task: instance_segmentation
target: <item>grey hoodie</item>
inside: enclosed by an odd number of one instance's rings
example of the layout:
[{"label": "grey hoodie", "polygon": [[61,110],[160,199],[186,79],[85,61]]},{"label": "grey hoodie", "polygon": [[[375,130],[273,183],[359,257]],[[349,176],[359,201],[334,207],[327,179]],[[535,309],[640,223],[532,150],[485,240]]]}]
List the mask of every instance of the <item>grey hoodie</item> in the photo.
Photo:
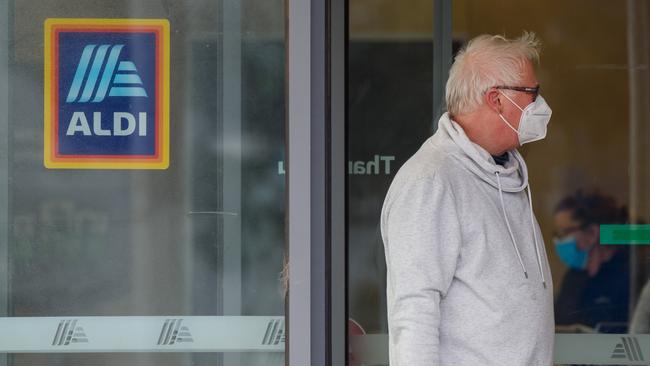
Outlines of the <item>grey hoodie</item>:
[{"label": "grey hoodie", "polygon": [[399,169],[386,196],[381,215],[381,229],[386,255],[390,366],[547,366],[552,365],[554,332],[552,282],[540,229],[533,213],[526,164],[517,150],[508,151],[509,161],[503,166],[497,165],[486,150],[469,140],[460,126],[445,114],[440,118],[438,131]]}]

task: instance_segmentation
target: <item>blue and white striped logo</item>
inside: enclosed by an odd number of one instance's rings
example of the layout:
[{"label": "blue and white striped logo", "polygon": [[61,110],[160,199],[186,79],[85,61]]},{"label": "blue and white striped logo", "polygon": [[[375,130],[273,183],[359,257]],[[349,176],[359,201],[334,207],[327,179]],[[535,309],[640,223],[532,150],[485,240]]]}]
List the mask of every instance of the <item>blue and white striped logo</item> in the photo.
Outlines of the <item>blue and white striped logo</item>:
[{"label": "blue and white striped logo", "polygon": [[135,65],[132,61],[119,61],[119,56],[124,44],[106,44],[100,45],[90,44],[85,46],[80,59],[69,91],[66,99],[66,103],[82,103],[91,102],[95,103],[102,102],[108,93],[108,97],[148,97]]}]

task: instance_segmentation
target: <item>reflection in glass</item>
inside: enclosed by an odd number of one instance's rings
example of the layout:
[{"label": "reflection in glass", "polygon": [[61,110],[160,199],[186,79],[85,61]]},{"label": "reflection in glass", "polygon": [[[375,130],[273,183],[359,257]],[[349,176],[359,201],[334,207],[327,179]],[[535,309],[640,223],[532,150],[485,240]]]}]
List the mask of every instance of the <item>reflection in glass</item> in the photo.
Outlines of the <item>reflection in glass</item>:
[{"label": "reflection in glass", "polygon": [[624,245],[607,245],[601,244],[600,236],[601,224],[624,224],[628,222],[627,208],[618,206],[613,198],[600,193],[587,193],[578,191],[560,200],[554,211],[555,236],[554,241],[555,251],[561,262],[569,268],[562,278],[561,286],[555,300],[555,321],[558,326],[557,331],[570,331],[610,333],[625,333],[627,330],[629,302],[629,248]]}]

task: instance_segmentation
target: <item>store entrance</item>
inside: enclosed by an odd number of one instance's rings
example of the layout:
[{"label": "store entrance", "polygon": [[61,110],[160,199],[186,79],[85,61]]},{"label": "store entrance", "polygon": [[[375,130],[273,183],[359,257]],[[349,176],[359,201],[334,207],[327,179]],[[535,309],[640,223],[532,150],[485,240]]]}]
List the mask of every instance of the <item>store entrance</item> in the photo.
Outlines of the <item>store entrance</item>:
[{"label": "store entrance", "polygon": [[[581,4],[579,17],[569,3],[530,4],[503,0],[498,5],[454,0],[450,15],[436,13],[435,1],[375,2],[356,0],[349,4],[348,104],[349,108],[348,135],[349,164],[348,175],[348,309],[350,318],[358,322],[358,330],[350,338],[353,350],[359,353],[359,365],[387,365],[386,265],[379,221],[382,204],[390,183],[401,166],[436,130],[442,101],[434,96],[447,80],[437,81],[435,71],[440,63],[451,63],[435,51],[440,36],[449,43],[453,55],[473,37],[486,33],[517,37],[524,31],[534,31],[542,42],[541,64],[537,71],[543,96],[554,110],[546,139],[519,149],[527,163],[533,192],[533,206],[541,228],[553,278],[556,323],[555,360],[558,364],[637,364],[645,360],[650,351],[645,301],[648,265],[645,242],[608,243],[602,235],[611,234],[609,225],[645,224],[650,216],[647,173],[648,101],[650,82],[647,71],[650,39],[644,30],[650,20],[649,6],[643,1],[630,1],[625,4],[601,3]],[[556,249],[554,238],[562,239],[573,223],[601,230],[594,240],[595,253],[607,253],[594,269],[572,270]],[[452,24],[448,37],[440,34],[441,22]]]}]

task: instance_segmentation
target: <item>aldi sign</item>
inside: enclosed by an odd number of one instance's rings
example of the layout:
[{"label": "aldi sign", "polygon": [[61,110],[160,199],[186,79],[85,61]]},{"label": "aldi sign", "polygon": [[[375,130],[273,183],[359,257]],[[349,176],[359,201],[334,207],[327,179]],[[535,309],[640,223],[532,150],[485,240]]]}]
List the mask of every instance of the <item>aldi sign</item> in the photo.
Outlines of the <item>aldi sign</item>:
[{"label": "aldi sign", "polygon": [[44,164],[48,169],[166,169],[169,165],[169,25],[168,20],[139,19],[47,19],[45,23],[44,140]]}]

